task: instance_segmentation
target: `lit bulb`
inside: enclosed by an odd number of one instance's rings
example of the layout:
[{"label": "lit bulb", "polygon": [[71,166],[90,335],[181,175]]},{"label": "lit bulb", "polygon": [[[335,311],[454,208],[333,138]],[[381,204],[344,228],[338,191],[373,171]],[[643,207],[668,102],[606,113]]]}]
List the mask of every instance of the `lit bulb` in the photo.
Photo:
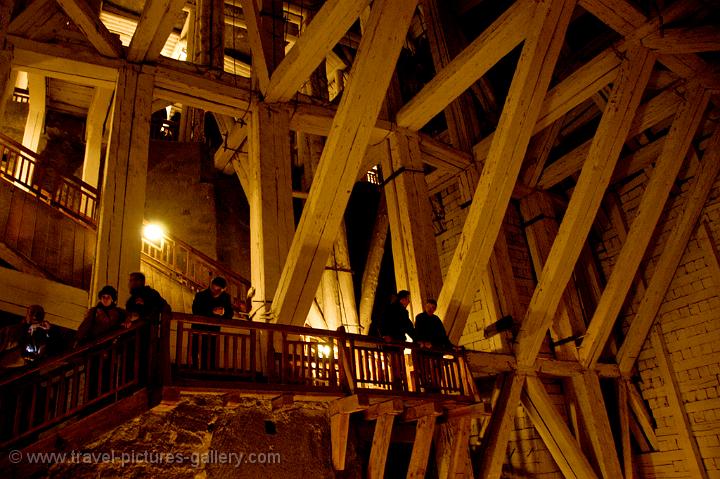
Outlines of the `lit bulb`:
[{"label": "lit bulb", "polygon": [[155,242],[159,241],[163,238],[164,234],[164,230],[160,225],[156,224],[146,224],[143,229],[143,235],[147,240]]}]

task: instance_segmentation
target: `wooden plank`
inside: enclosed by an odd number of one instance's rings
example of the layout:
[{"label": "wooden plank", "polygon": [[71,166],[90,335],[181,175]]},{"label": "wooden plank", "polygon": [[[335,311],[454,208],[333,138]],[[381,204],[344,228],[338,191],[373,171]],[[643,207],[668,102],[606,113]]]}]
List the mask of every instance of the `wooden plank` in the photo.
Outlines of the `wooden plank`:
[{"label": "wooden plank", "polygon": [[293,47],[287,52],[286,56],[271,75],[267,88],[263,90],[265,94],[265,101],[270,103],[277,102],[284,102],[290,100],[338,42],[345,34],[368,4],[370,0],[327,0],[304,30]]},{"label": "wooden plank", "polygon": [[469,439],[471,424],[471,418],[469,415],[460,417],[455,420],[453,440],[452,440],[450,461],[447,474],[447,478],[467,477],[468,468],[470,468],[470,475],[472,478],[472,467],[470,463],[469,450]]},{"label": "wooden plank", "polygon": [[[564,421],[555,407],[542,382],[536,377],[527,377],[525,389],[521,399],[523,406],[564,477],[581,479],[598,477],[576,442]],[[607,477],[622,477],[620,476],[603,476]]]},{"label": "wooden plank", "polygon": [[701,212],[720,169],[720,128],[716,128],[703,156],[700,169],[696,175],[678,223],[663,250],[644,296],[641,300],[625,339],[617,355],[622,374],[629,374],[638,356],[663,301],[668,287],[674,275],[683,253],[691,236]]},{"label": "wooden plank", "polygon": [[389,229],[388,227],[389,223],[385,194],[381,194],[380,204],[379,204],[372,230],[371,237],[361,283],[361,296],[359,304],[359,321],[361,333],[368,333],[371,320],[372,311],[375,301],[377,286],[379,278],[382,261],[385,250],[385,245]]},{"label": "wooden plank", "polygon": [[101,55],[109,57],[122,57],[122,49],[120,39],[116,36],[111,34],[100,20],[98,16],[88,4],[86,0],[57,0],[57,2],[74,23]]},{"label": "wooden plank", "polygon": [[552,321],[583,244],[579,239],[586,237],[591,227],[623,145],[633,118],[654,65],[654,56],[646,49],[638,47],[628,52],[628,58],[623,65],[609,101],[617,108],[607,109],[602,118],[583,169],[566,211],[556,239],[551,250],[518,335],[518,345],[517,352],[518,364],[524,365],[533,363],[541,346],[547,330]]},{"label": "wooden plank", "polygon": [[392,414],[383,414],[378,417],[376,422],[368,464],[367,477],[370,479],[381,479],[385,477],[385,466],[392,432],[392,428],[395,416]]},{"label": "wooden plank", "polygon": [[[9,24],[2,24],[3,27],[7,27],[6,32],[3,28],[3,34],[9,33],[14,34],[27,34],[27,29],[37,24],[38,25],[43,23],[49,19],[49,17],[57,12],[57,7],[52,0],[36,0],[28,4]],[[10,8],[10,15],[12,12],[12,2],[7,2],[5,5]],[[9,19],[9,14],[8,17],[3,17],[4,20]]]},{"label": "wooden plank", "polygon": [[147,0],[127,51],[127,60],[132,62],[153,61],[157,59],[176,23],[181,15],[184,4],[184,0]]},{"label": "wooden plank", "polygon": [[263,32],[261,19],[260,6],[263,1],[251,0],[240,0],[246,23],[247,35],[248,41],[252,55],[252,70],[258,81],[261,91],[266,91],[269,84],[270,74],[272,71],[273,66],[268,63],[272,61],[272,43],[273,39]]},{"label": "wooden plank", "polygon": [[435,427],[436,417],[432,415],[427,415],[419,418],[417,423],[414,442],[408,468],[407,479],[424,479],[432,443]]},{"label": "wooden plank", "polygon": [[438,301],[438,315],[443,318],[451,341],[457,342],[462,334],[469,312],[470,298],[477,289],[476,279],[487,266],[536,121],[563,41],[565,32],[575,5],[574,1],[555,0],[539,2],[518,63],[497,130],[467,217]]},{"label": "wooden plank", "polygon": [[665,142],[662,151],[644,191],[639,207],[616,261],[622,268],[614,269],[607,283],[579,349],[580,360],[587,367],[592,368],[599,359],[626,298],[666,202],[669,194],[686,156],[709,101],[709,94],[701,87],[697,85],[689,89],[686,100],[678,110]]},{"label": "wooden plank", "polygon": [[[410,290],[410,307],[411,317],[421,313],[426,299],[437,298],[442,286],[442,274],[432,220],[432,211],[424,173],[418,138],[408,131],[400,130],[390,135],[389,139],[390,153],[382,160],[382,170],[386,180],[384,188],[391,234],[395,279],[398,289]],[[413,212],[412,216],[407,212]]]},{"label": "wooden plank", "polygon": [[640,434],[644,437],[649,446],[654,450],[659,450],[659,444],[654,428],[654,420],[636,385],[632,384],[628,384],[628,398],[630,406],[637,424],[640,430]]},{"label": "wooden plank", "polygon": [[674,418],[675,427],[678,434],[678,446],[685,452],[684,458],[691,477],[706,479],[709,477],[707,472],[695,437],[693,433],[689,419],[683,403],[682,394],[667,348],[660,325],[656,324],[651,332],[650,337],[656,360],[663,383],[668,405]]},{"label": "wooden plank", "polygon": [[720,50],[720,30],[715,26],[706,25],[708,26],[696,26],[692,28],[683,27],[675,28],[666,28],[659,32],[652,34],[642,39],[642,44],[648,48],[659,50],[663,54],[682,54],[703,52]]},{"label": "wooden plank", "polygon": [[[317,173],[292,244],[273,303],[273,310],[280,323],[302,325],[312,302],[331,248],[337,236],[349,196],[362,164],[373,127],[376,120],[413,12],[417,0],[383,1],[374,2],[368,27],[363,37],[353,68],[353,77],[344,92],[318,167]],[[378,55],[379,48],[384,54]],[[341,163],[344,168],[336,168]]]},{"label": "wooden plank", "polygon": [[505,461],[507,446],[511,431],[514,427],[514,418],[518,407],[526,376],[522,374],[512,374],[506,377],[501,390],[484,436],[487,440],[483,442],[483,458],[478,477],[493,479],[501,478],[502,466]]},{"label": "wooden plank", "polygon": [[465,91],[525,38],[524,33],[531,24],[533,10],[531,2],[520,1],[514,3],[509,9],[444,68],[416,95],[397,113],[396,119],[399,126],[414,130],[418,130],[439,113],[452,101]]}]

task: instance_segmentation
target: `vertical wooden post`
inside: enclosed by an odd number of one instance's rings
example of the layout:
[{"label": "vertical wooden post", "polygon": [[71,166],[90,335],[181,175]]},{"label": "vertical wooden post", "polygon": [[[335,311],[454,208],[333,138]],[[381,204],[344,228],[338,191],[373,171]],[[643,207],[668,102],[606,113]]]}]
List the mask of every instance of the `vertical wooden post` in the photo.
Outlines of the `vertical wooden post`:
[{"label": "vertical wooden post", "polygon": [[290,247],[294,230],[289,132],[289,119],[287,110],[257,102],[252,105],[249,151],[251,193],[249,197],[250,209],[251,249],[251,273],[252,283],[256,290],[253,310],[259,310],[258,314],[262,315],[268,312]]},{"label": "vertical wooden post", "polygon": [[120,69],[114,102],[99,211],[97,243],[90,297],[95,298],[100,288],[107,284],[116,285],[120,298],[128,297],[127,277],[130,272],[140,270],[141,232],[144,212],[149,142],[149,134],[154,71],[147,67],[125,66]]},{"label": "vertical wooden post", "polygon": [[100,167],[101,153],[105,121],[113,98],[113,90],[99,87],[96,87],[91,105],[90,104],[86,125],[86,142],[82,174],[82,180],[91,185],[97,187]]},{"label": "vertical wooden post", "polygon": [[419,418],[417,422],[415,438],[408,468],[407,479],[423,479],[425,476],[435,428],[436,418],[434,415],[427,415]]},{"label": "vertical wooden post", "polygon": [[372,311],[375,300],[378,281],[387,238],[389,221],[388,216],[386,198],[384,194],[382,194],[371,236],[370,244],[363,274],[361,285],[361,295],[359,309],[359,314],[360,332],[367,334],[370,327]]},{"label": "vertical wooden post", "polygon": [[376,421],[368,467],[367,477],[370,479],[382,479],[385,475],[385,468],[394,419],[394,414],[381,414]]},{"label": "vertical wooden post", "polygon": [[382,166],[386,182],[385,191],[388,208],[397,289],[408,289],[411,294],[411,316],[422,313],[424,301],[428,298],[437,298],[442,286],[442,275],[432,222],[432,208],[429,200],[418,136],[407,131],[398,131],[390,135],[390,155],[384,159]]},{"label": "vertical wooden post", "polygon": [[14,88],[14,84],[12,72],[13,54],[11,46],[7,44],[6,38],[14,5],[14,0],[0,2],[0,121],[4,120],[3,119],[7,100],[11,97]]},{"label": "vertical wooden post", "polygon": [[29,110],[26,122],[22,144],[27,148],[37,153],[39,142],[44,128],[46,105],[46,76],[36,73],[28,73],[30,98],[29,101]]}]

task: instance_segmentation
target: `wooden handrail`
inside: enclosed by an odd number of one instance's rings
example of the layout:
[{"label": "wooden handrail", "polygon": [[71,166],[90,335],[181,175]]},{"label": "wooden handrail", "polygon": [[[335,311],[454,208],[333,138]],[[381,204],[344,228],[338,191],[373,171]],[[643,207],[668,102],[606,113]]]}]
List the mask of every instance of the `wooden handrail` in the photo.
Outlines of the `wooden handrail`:
[{"label": "wooden handrail", "polygon": [[91,227],[96,227],[98,194],[97,189],[79,179],[49,171],[39,160],[38,155],[4,134],[0,133],[0,177],[29,191],[42,200],[56,207],[69,217]]},{"label": "wooden handrail", "polygon": [[153,337],[148,324],[139,322],[127,329],[121,329],[77,349],[46,361],[39,365],[4,379],[0,383],[0,408],[3,412],[0,422],[0,448],[16,445],[72,417],[88,414],[101,407],[117,402],[127,395],[146,386],[152,370],[146,367],[157,368],[158,364],[145,364],[154,360],[149,352],[153,349]]},{"label": "wooden handrail", "polygon": [[[398,342],[392,343],[361,335],[312,328],[237,320],[218,319],[175,313],[172,320],[176,325],[167,341],[175,346],[171,361],[176,373],[175,380],[191,375],[195,380],[205,377],[219,375],[254,381],[261,377],[265,387],[293,388],[301,391],[305,390],[335,392],[342,389],[352,392],[364,390],[377,394],[391,394],[418,396],[435,395],[471,401],[477,396],[472,377],[468,375],[464,350],[452,349],[426,349],[415,343]],[[215,331],[206,326],[217,326]],[[265,356],[259,357],[261,350]]]}]

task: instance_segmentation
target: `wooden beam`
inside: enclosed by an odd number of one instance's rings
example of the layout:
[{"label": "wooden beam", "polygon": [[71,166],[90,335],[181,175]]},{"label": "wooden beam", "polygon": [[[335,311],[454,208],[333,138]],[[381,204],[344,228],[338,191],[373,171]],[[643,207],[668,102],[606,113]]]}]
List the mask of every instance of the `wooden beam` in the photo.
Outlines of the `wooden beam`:
[{"label": "wooden beam", "polygon": [[272,62],[272,43],[273,39],[263,32],[260,9],[258,3],[262,4],[262,0],[240,0],[247,25],[247,34],[248,40],[252,54],[252,70],[256,77],[261,90],[266,92],[270,79],[270,75],[273,67],[270,63]]},{"label": "wooden beam", "polygon": [[295,44],[287,53],[285,58],[277,67],[270,78],[265,94],[265,102],[282,102],[290,100],[315,69],[345,34],[368,4],[369,0],[327,0],[315,15]]},{"label": "wooden beam", "polygon": [[517,355],[519,365],[533,364],[549,326],[552,321],[584,242],[579,240],[585,238],[589,232],[625,140],[631,123],[654,65],[654,56],[646,49],[638,47],[628,52],[628,58],[623,64],[609,101],[617,108],[605,110],[583,169],[566,211],[556,239],[551,250],[518,335]]},{"label": "wooden beam", "polygon": [[[621,61],[616,47],[611,47],[598,55],[578,69],[557,85],[547,92],[539,117],[533,128],[533,135],[539,132],[561,118],[570,111],[585,101],[616,78]],[[476,161],[483,161],[487,156],[494,136],[493,132],[473,147],[473,155]]]},{"label": "wooden beam", "polygon": [[709,101],[709,93],[698,85],[687,90],[687,99],[679,108],[664,144],[663,150],[652,172],[631,227],[616,262],[622,268],[614,269],[607,283],[579,349],[580,359],[585,366],[591,368],[598,361],[631,286],[671,190],[686,156]]},{"label": "wooden beam", "polygon": [[633,466],[633,457],[630,439],[630,417],[628,391],[629,386],[627,380],[624,378],[617,382],[618,388],[618,412],[620,424],[620,433],[623,462],[623,475],[624,479],[633,479],[634,475]]},{"label": "wooden beam", "polygon": [[468,415],[456,418],[454,422],[454,432],[451,447],[451,454],[448,466],[447,478],[463,477],[468,477],[468,469],[472,478],[472,467],[470,463],[469,448],[469,440],[471,425],[471,417]]},{"label": "wooden beam", "polygon": [[715,131],[705,150],[700,169],[697,173],[675,230],[664,247],[644,296],[641,300],[625,339],[617,355],[621,372],[626,375],[630,373],[650,330],[685,249],[720,169],[720,127],[716,127]]},{"label": "wooden beam", "polygon": [[302,325],[312,302],[332,245],[336,238],[352,188],[364,159],[366,149],[388,85],[416,4],[416,0],[376,0],[372,8],[368,27],[363,37],[353,68],[353,77],[344,93],[319,164],[318,170],[288,256],[273,304],[273,312],[281,323]]},{"label": "wooden beam", "polygon": [[361,296],[359,306],[359,315],[360,329],[362,333],[367,334],[370,326],[372,310],[374,305],[382,260],[385,250],[385,245],[389,229],[389,223],[385,193],[381,193],[380,201],[373,226],[371,237],[361,283]]},{"label": "wooden beam", "polygon": [[127,52],[127,60],[132,62],[155,61],[158,57],[181,14],[185,4],[184,0],[147,0]]},{"label": "wooden beam", "polygon": [[[635,136],[674,114],[681,102],[681,98],[674,89],[667,89],[639,107],[628,132],[628,138]],[[538,183],[538,187],[542,189],[548,189],[556,185],[567,177],[580,170],[592,144],[592,140],[588,140],[556,160],[544,170]],[[625,167],[621,164],[618,169]]]},{"label": "wooden beam", "polygon": [[[418,138],[407,130],[400,130],[391,134],[389,138],[390,155],[385,155],[382,164],[382,171],[386,179],[384,189],[387,205],[392,245],[395,279],[398,290],[405,289],[410,291],[410,311],[413,318],[422,311],[426,298],[436,298],[442,286],[442,274],[432,222],[432,209],[426,184]],[[412,218],[407,212],[413,212]]]},{"label": "wooden beam", "polygon": [[522,374],[513,373],[506,377],[493,411],[489,424],[484,436],[487,440],[483,441],[483,448],[482,461],[478,477],[490,479],[500,479],[503,464],[506,458],[507,446],[511,431],[514,427],[514,418],[518,407],[526,376]]},{"label": "wooden beam", "polygon": [[407,479],[425,479],[427,466],[430,453],[435,429],[436,417],[433,415],[426,415],[419,418],[417,422],[415,437],[413,444],[412,451],[408,467]]},{"label": "wooden beam", "polygon": [[690,477],[705,479],[709,478],[695,437],[683,402],[682,395],[667,348],[660,325],[656,324],[651,332],[650,337],[660,375],[662,379],[669,410],[672,411],[676,430],[678,434],[678,447],[685,452],[684,457]]},{"label": "wooden beam", "polygon": [[122,48],[120,40],[116,35],[111,34],[100,20],[97,14],[91,9],[86,0],[56,0],[58,4],[101,55],[109,57],[122,57]]},{"label": "wooden beam", "polygon": [[251,281],[256,290],[253,311],[260,311],[260,315],[269,313],[270,306],[277,289],[281,274],[290,246],[295,226],[292,201],[291,154],[288,111],[263,103],[254,103],[251,109],[249,148],[249,166],[250,192],[247,196],[250,204],[251,258]]},{"label": "wooden beam", "polygon": [[390,399],[390,400],[374,403],[364,410],[364,420],[377,420],[380,416],[387,415],[392,415],[394,416],[403,413],[404,409],[403,399]]},{"label": "wooden beam", "polygon": [[654,427],[654,420],[636,385],[628,382],[627,386],[629,404],[641,434],[647,442],[650,448],[655,451],[659,450],[659,442]]},{"label": "wooden beam", "polygon": [[576,402],[582,418],[584,432],[590,440],[596,461],[603,477],[622,477],[622,472],[606,407],[598,376],[594,371],[585,371],[580,375],[571,378],[573,396]]},{"label": "wooden beam", "polygon": [[534,9],[531,2],[517,1],[508,10],[451,62],[437,74],[433,78],[430,82],[397,113],[396,119],[399,126],[418,131],[431,119],[440,112],[452,101],[465,91],[525,38],[524,34],[530,26]]},{"label": "wooden beam", "polygon": [[565,32],[575,5],[574,1],[551,0],[538,3],[507,98],[481,177],[471,205],[439,298],[438,314],[445,322],[451,341],[457,342],[462,334],[469,311],[472,297],[477,289],[476,280],[487,266],[492,252],[536,121],[563,41]]},{"label": "wooden beam", "polygon": [[654,49],[664,54],[682,54],[715,51],[720,50],[720,30],[715,26],[706,25],[689,28],[669,28],[646,37],[642,39],[642,44],[648,48]]},{"label": "wooden beam", "polygon": [[32,72],[28,74],[28,83],[30,96],[29,101],[29,110],[26,120],[22,144],[24,147],[37,153],[42,133],[43,135],[45,124],[47,81],[45,75]]},{"label": "wooden beam", "polygon": [[367,478],[372,479],[381,479],[385,477],[385,468],[392,431],[393,424],[395,415],[387,413],[377,417],[373,437],[370,455],[368,462]]},{"label": "wooden beam", "polygon": [[102,287],[108,284],[117,285],[120,297],[127,297],[129,293],[127,282],[128,274],[140,270],[141,233],[143,218],[147,172],[151,107],[154,72],[150,67],[126,66],[120,70],[114,103],[104,173],[99,204],[97,245],[89,298],[95,298]]},{"label": "wooden beam", "polygon": [[26,33],[27,29],[32,27],[38,20],[47,20],[49,16],[55,14],[58,10],[53,0],[36,0],[29,3],[12,21],[8,22],[11,18],[14,2],[4,2],[3,7],[9,9],[9,12],[3,16],[2,31],[4,35],[8,33],[22,35]]},{"label": "wooden beam", "polygon": [[348,435],[349,429],[349,417],[351,413],[367,409],[370,405],[367,394],[348,396],[337,400],[330,403],[328,410],[331,421],[332,460],[335,470],[344,470],[345,468]]},{"label": "wooden beam", "polygon": [[231,117],[227,117],[228,130],[223,142],[218,148],[215,153],[213,160],[215,168],[220,170],[224,170],[227,164],[234,159],[248,139],[248,127],[246,122],[240,122],[236,123]]},{"label": "wooden beam", "polygon": [[198,75],[197,67],[171,59],[163,58],[158,63],[154,94],[154,98],[160,98],[213,112],[242,117],[249,110],[252,93],[249,79],[225,73],[219,74],[211,69]]},{"label": "wooden beam", "polygon": [[[598,477],[576,442],[566,424],[555,407],[542,382],[536,377],[529,376],[526,381],[526,385],[521,399],[523,406],[564,477],[581,479]],[[603,476],[607,477],[621,477],[619,476]]]}]

